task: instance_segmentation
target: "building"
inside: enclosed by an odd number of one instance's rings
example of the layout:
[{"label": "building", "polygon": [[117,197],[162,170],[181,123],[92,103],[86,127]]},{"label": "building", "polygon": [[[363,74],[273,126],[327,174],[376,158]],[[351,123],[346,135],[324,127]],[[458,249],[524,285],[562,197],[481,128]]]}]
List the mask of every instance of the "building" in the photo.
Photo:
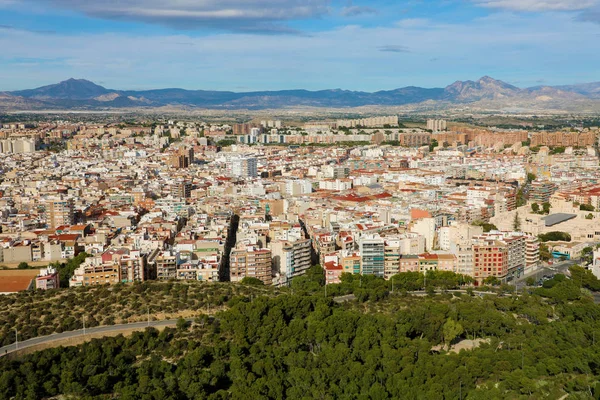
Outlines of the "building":
[{"label": "building", "polygon": [[36,289],[47,290],[56,289],[60,287],[60,283],[58,271],[51,267],[46,267],[48,268],[41,269],[39,274],[36,278]]},{"label": "building", "polygon": [[325,263],[324,270],[326,280],[325,281],[326,285],[337,284],[341,283],[341,276],[344,271],[342,266],[332,261]]},{"label": "building", "polygon": [[473,277],[477,282],[482,283],[486,278],[495,277],[504,281],[508,273],[508,247],[505,243],[492,239],[482,239],[477,241],[473,248],[474,260],[473,273]]},{"label": "building", "polygon": [[60,226],[67,225],[73,225],[75,221],[74,214],[74,203],[72,199],[59,198],[61,199],[50,199],[46,201],[47,224],[48,223],[50,229],[55,229]]},{"label": "building", "polygon": [[258,176],[257,167],[257,159],[253,157],[244,157],[231,160],[231,175],[235,177],[250,178],[254,178]]},{"label": "building", "polygon": [[174,198],[182,198],[182,199],[191,197],[192,186],[191,182],[187,181],[178,181],[172,185],[171,188],[171,196]]},{"label": "building", "polygon": [[230,257],[230,282],[240,282],[243,278],[247,277],[259,279],[266,285],[270,285],[273,283],[272,268],[272,254],[271,250],[265,249],[260,249],[252,246],[244,247],[232,249]]},{"label": "building", "polygon": [[359,249],[361,257],[361,274],[366,275],[374,275],[380,277],[385,277],[385,243],[383,238],[372,236],[365,236],[359,240]]},{"label": "building", "polygon": [[446,120],[438,119],[429,119],[427,122],[427,129],[432,131],[435,132],[443,131],[447,129],[447,124]]},{"label": "building", "polygon": [[537,180],[533,182],[532,181],[529,193],[529,200],[536,203],[541,204],[550,202],[550,198],[558,188],[550,182]]},{"label": "building", "polygon": [[278,285],[285,285],[293,278],[304,274],[311,266],[311,239],[303,239],[294,241],[277,241],[270,244],[273,257],[273,270],[279,278]]}]

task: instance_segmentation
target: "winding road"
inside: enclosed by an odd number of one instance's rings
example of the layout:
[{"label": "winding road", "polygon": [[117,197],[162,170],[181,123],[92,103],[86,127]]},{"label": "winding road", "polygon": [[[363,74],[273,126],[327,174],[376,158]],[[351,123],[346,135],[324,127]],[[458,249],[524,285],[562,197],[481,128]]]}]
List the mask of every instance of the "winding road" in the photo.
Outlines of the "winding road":
[{"label": "winding road", "polygon": [[[27,340],[2,347],[0,347],[0,356],[4,356],[17,350],[22,350],[34,346],[46,344],[67,339],[75,338],[84,336],[84,329],[79,330],[57,333],[45,336],[32,338]],[[178,320],[164,320],[162,321],[139,322],[126,324],[99,326],[85,329],[85,336],[92,335],[112,333],[123,331],[136,331],[143,330],[148,327],[152,327],[157,328],[171,326],[176,326]],[[189,319],[188,322],[193,320]]]}]

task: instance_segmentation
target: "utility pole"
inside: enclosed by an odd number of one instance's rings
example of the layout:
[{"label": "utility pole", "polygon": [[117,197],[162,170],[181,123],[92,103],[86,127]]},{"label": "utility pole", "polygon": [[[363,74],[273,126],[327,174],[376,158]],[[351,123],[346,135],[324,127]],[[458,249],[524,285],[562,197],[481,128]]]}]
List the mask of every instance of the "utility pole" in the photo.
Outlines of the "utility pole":
[{"label": "utility pole", "polygon": [[392,282],[392,288],[391,292],[393,295],[394,291],[394,276],[396,275],[392,275],[392,280],[391,278]]},{"label": "utility pole", "polygon": [[83,320],[83,333],[84,337],[86,333],[85,329],[86,331],[85,324],[85,316],[84,314],[82,318]]},{"label": "utility pole", "polygon": [[150,321],[149,306],[147,308],[147,325],[149,328],[150,324]]},{"label": "utility pole", "polygon": [[459,400],[462,400],[462,380],[460,381],[459,392]]},{"label": "utility pole", "polygon": [[15,345],[17,351],[18,349],[18,331],[16,327],[14,328],[15,330]]}]

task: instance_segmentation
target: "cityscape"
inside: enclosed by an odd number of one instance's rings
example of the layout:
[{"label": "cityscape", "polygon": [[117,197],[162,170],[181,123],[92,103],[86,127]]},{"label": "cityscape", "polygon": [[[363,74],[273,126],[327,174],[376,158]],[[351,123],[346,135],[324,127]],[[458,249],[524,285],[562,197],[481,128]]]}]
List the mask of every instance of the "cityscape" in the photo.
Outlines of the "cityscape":
[{"label": "cityscape", "polygon": [[[595,339],[600,332],[600,84],[597,80],[596,54],[581,46],[579,24],[600,36],[600,2],[544,1],[469,1],[464,4],[389,4],[357,1],[165,2],[131,0],[91,3],[30,1],[0,3],[0,100],[0,399],[600,399],[600,346]],[[541,18],[562,24],[560,38],[543,28],[536,33],[583,60],[577,67],[545,56],[555,51],[530,36]],[[342,31],[359,46],[376,46],[371,65],[339,53],[348,45],[336,37]],[[449,39],[472,49],[464,59],[448,58]],[[164,51],[164,74],[153,58],[157,53],[145,43],[148,36]],[[233,37],[247,45],[223,60],[221,46],[229,51]],[[473,41],[476,34],[498,46],[499,56]],[[201,47],[205,69],[197,76],[195,52]],[[106,59],[89,58],[88,46],[104,50]],[[262,53],[284,43],[291,47],[280,54]],[[508,36],[502,40],[488,33],[486,24]],[[440,57],[422,59],[421,51],[435,49]],[[186,46],[189,57],[172,52],[172,46]],[[415,40],[392,45],[387,36]],[[322,40],[332,47],[330,57],[322,54]],[[148,68],[138,60],[148,50]],[[21,48],[40,55],[23,57]],[[437,67],[438,58],[454,61]]]}]

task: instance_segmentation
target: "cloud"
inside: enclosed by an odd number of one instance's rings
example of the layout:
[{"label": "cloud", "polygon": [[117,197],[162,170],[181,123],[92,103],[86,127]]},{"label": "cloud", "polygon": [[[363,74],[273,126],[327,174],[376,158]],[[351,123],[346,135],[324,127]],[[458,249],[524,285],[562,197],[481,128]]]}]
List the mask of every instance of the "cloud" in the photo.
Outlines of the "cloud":
[{"label": "cloud", "polygon": [[[347,89],[372,91],[412,85],[427,87],[442,87],[454,81],[472,79],[485,75],[508,81],[520,81],[525,86],[535,86],[538,79],[544,77],[549,85],[598,80],[600,53],[589,50],[597,47],[600,25],[584,24],[575,20],[572,15],[563,13],[537,14],[494,13],[494,18],[453,22],[432,19],[426,26],[361,26],[353,25],[321,31],[315,30],[312,37],[295,35],[279,36],[260,36],[244,33],[215,33],[208,35],[196,35],[181,31],[175,34],[122,32],[108,33],[93,32],[73,34],[69,32],[53,35],[7,30],[0,33],[0,90],[17,90],[58,82],[72,76],[106,82],[105,86],[118,89],[145,89],[171,87],[214,90],[252,90],[305,88],[314,90],[338,87]],[[36,65],[18,67],[11,64],[33,56],[45,60]],[[231,63],[232,54],[244,62]],[[428,62],[433,58],[439,58],[438,62]],[[403,62],[389,62],[401,58]],[[400,54],[413,50],[405,56]]]},{"label": "cloud", "polygon": [[383,45],[385,46],[380,46],[379,45],[378,50],[382,52],[403,53],[410,53],[411,51],[408,47],[400,45]]},{"label": "cloud", "polygon": [[353,17],[365,15],[372,15],[377,14],[377,10],[371,7],[363,6],[354,6],[350,5],[350,6],[343,7],[341,11],[341,15],[345,17]]},{"label": "cloud", "polygon": [[476,5],[484,7],[510,10],[515,11],[533,12],[550,11],[579,11],[591,8],[599,4],[599,0],[473,0]]},{"label": "cloud", "polygon": [[100,0],[92,1],[70,0],[23,0],[25,2],[42,4],[83,13],[91,17],[113,20],[120,20],[159,24],[178,29],[205,29],[210,28],[228,31],[266,33],[299,33],[285,25],[286,21],[315,18],[329,13],[329,0],[142,0]]}]

